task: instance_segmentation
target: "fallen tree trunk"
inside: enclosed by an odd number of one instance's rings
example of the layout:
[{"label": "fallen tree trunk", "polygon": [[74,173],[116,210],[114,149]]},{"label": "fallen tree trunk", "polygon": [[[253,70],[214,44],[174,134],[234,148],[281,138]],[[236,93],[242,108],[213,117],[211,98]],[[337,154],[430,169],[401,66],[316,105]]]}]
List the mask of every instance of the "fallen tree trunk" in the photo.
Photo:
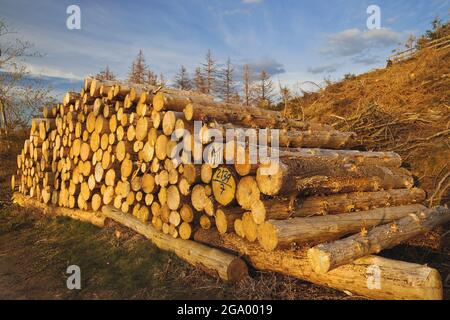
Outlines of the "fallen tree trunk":
[{"label": "fallen tree trunk", "polygon": [[247,267],[244,261],[235,256],[216,249],[210,248],[198,243],[189,240],[175,239],[156,230],[150,225],[144,223],[132,216],[124,214],[120,211],[107,206],[103,206],[102,211],[105,216],[143,235],[154,243],[159,249],[170,251],[174,253],[182,259],[210,274],[217,275],[222,279],[228,281],[238,281],[247,276]]},{"label": "fallen tree trunk", "polygon": [[426,209],[423,205],[415,205],[382,208],[366,211],[348,213],[339,215],[321,216],[306,218],[295,218],[287,220],[270,220],[259,226],[258,231],[258,239],[261,246],[267,250],[274,250],[277,248],[288,247],[294,243],[322,242],[336,239],[348,234],[358,232],[363,228],[367,228],[390,222],[404,217],[413,213],[417,213]]},{"label": "fallen tree trunk", "polygon": [[423,265],[393,260],[375,256],[370,256],[359,259],[350,264],[342,266],[324,274],[314,272],[308,261],[306,250],[266,252],[257,245],[245,241],[234,234],[228,234],[220,235],[212,230],[198,230],[194,236],[194,240],[216,247],[230,250],[244,256],[247,261],[256,269],[275,272],[305,280],[316,284],[333,288],[343,291],[347,291],[373,299],[418,300],[441,300],[443,295],[441,278],[437,270]]},{"label": "fallen tree trunk", "polygon": [[357,234],[344,239],[329,243],[316,246],[308,250],[308,256],[311,266],[315,272],[321,273],[325,273],[342,265],[350,263],[357,259],[373,253],[377,253],[384,249],[393,247],[413,237],[431,230],[437,226],[450,221],[450,210],[443,207],[439,207],[434,209],[425,209],[424,211],[409,215],[399,220],[392,223],[376,227],[365,234]]},{"label": "fallen tree trunk", "polygon": [[286,195],[301,192],[306,193],[327,194],[334,193],[364,191],[377,191],[381,189],[394,189],[411,188],[413,185],[413,180],[410,173],[405,168],[390,168],[379,166],[357,166],[353,164],[334,162],[336,161],[320,161],[291,158],[287,159],[282,158],[278,161],[259,166],[257,173],[257,178],[258,186],[262,193],[268,195]]}]

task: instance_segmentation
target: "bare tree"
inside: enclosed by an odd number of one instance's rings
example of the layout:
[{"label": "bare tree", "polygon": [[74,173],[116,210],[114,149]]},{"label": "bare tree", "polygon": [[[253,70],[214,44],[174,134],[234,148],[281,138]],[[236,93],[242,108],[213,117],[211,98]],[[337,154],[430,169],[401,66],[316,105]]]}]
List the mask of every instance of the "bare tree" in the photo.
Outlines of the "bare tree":
[{"label": "bare tree", "polygon": [[243,67],[242,81],[242,85],[243,97],[245,105],[249,106],[251,103],[253,87],[253,84],[251,72],[249,67],[246,63]]},{"label": "bare tree", "polygon": [[206,93],[206,81],[202,73],[201,68],[197,67],[199,68],[196,68],[193,81],[195,89],[199,92],[202,93]]},{"label": "bare tree", "polygon": [[273,83],[270,79],[270,76],[266,70],[262,70],[259,76],[259,77],[257,85],[258,101],[258,105],[261,107],[268,108],[272,104],[274,87],[273,88]]},{"label": "bare tree", "polygon": [[148,70],[142,48],[140,49],[138,54],[134,61],[132,63],[128,77],[128,81],[138,84],[142,84],[146,83],[147,78],[148,74],[147,75]]},{"label": "bare tree", "polygon": [[284,116],[288,116],[289,114],[289,103],[292,97],[291,92],[291,91],[288,86],[283,86],[279,81],[279,85],[280,95],[283,102],[283,114]]},{"label": "bare tree", "polygon": [[205,81],[205,92],[203,93],[209,94],[213,94],[215,93],[216,85],[216,74],[217,72],[216,65],[215,61],[212,56],[211,50],[208,50],[208,51],[206,55],[205,61],[202,65],[203,72]]},{"label": "bare tree", "polygon": [[0,128],[7,130],[15,128],[19,126],[26,127],[33,116],[37,115],[41,107],[50,103],[54,103],[54,99],[50,95],[51,89],[39,78],[31,76],[24,63],[24,59],[29,56],[40,56],[35,52],[31,52],[32,45],[19,39],[9,41],[5,39],[13,34],[3,20],[0,20],[0,71],[0,105]]},{"label": "bare tree", "polygon": [[175,79],[175,87],[182,90],[191,90],[192,88],[191,79],[190,81],[188,73],[186,69],[183,65],[180,68],[179,72],[176,74]]},{"label": "bare tree", "polygon": [[166,79],[163,73],[160,73],[159,78],[158,86],[159,85],[164,87],[165,85],[166,87]]},{"label": "bare tree", "polygon": [[145,83],[150,85],[154,86],[158,85],[158,78],[156,74],[152,71],[150,70],[146,70]]},{"label": "bare tree", "polygon": [[116,80],[116,75],[110,70],[108,66],[106,66],[105,69],[101,70],[100,71],[95,77],[96,78],[100,80],[110,80],[112,81]]},{"label": "bare tree", "polygon": [[226,62],[225,67],[222,69],[220,74],[221,78],[220,94],[220,96],[224,101],[228,103],[231,102],[232,97],[234,96],[236,87],[234,79],[234,68],[231,62],[230,58],[228,58]]}]

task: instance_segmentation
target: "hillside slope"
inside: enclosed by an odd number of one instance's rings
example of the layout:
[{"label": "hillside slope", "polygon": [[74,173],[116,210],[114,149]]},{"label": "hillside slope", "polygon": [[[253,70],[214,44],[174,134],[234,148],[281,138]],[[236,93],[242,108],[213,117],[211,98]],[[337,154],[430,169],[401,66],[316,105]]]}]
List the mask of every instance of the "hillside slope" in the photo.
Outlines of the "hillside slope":
[{"label": "hillside slope", "polygon": [[427,191],[429,204],[448,203],[450,197],[450,48],[440,50],[423,49],[412,58],[383,69],[379,69],[332,84],[318,92],[308,94],[292,101],[290,111],[292,116],[315,120],[332,125],[338,129],[357,132],[362,148],[371,150],[396,151],[403,157],[405,166],[409,167],[417,179],[417,183]]}]

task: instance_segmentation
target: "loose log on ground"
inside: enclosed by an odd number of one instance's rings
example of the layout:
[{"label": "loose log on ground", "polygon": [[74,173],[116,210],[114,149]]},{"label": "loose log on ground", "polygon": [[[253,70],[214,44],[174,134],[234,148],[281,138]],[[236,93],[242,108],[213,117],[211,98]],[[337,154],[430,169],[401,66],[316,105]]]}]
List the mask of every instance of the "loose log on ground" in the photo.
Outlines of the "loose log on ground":
[{"label": "loose log on ground", "polygon": [[342,265],[350,263],[359,258],[372,254],[380,252],[381,250],[391,248],[416,236],[429,231],[439,225],[446,223],[450,220],[450,210],[443,207],[439,207],[432,209],[425,209],[421,212],[413,213],[401,219],[388,224],[376,227],[370,230],[366,233],[361,233],[333,242],[316,246],[308,250],[308,256],[311,266],[315,272],[321,273],[325,273]]},{"label": "loose log on ground", "polygon": [[[359,259],[350,264],[342,266],[324,274],[314,272],[309,263],[306,249],[291,251],[280,250],[273,252],[267,252],[263,250],[256,244],[248,243],[234,234],[219,235],[215,230],[204,230],[200,229],[194,235],[195,240],[212,246],[230,250],[244,256],[247,261],[257,269],[276,272],[329,287],[374,299],[415,300],[439,300],[443,298],[441,278],[437,270],[423,265],[393,260],[375,256],[370,256]],[[377,268],[380,281],[378,286],[371,285],[367,278],[375,275],[373,269]]]},{"label": "loose log on ground", "polygon": [[104,206],[102,211],[105,216],[143,235],[154,243],[160,249],[173,252],[182,259],[195,266],[211,274],[217,275],[222,279],[228,281],[238,281],[247,276],[247,268],[244,262],[235,256],[216,249],[211,248],[189,240],[174,239],[170,236],[162,234],[149,225],[142,222],[132,216],[126,215],[119,211],[110,207]]}]

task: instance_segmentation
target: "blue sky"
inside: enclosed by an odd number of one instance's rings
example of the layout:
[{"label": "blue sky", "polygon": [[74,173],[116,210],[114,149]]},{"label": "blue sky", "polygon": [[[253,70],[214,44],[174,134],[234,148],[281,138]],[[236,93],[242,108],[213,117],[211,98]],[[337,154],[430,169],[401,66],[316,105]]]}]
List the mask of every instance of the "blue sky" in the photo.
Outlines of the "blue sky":
[{"label": "blue sky", "polygon": [[[131,62],[140,48],[144,50],[147,62],[154,71],[164,73],[170,81],[182,63],[191,71],[203,60],[207,50],[211,49],[214,56],[218,61],[225,61],[229,55],[236,67],[248,62],[255,70],[267,68],[275,81],[295,87],[306,81],[320,82],[326,77],[338,79],[348,72],[359,73],[384,65],[386,56],[411,34],[419,35],[429,28],[431,20],[438,15],[444,20],[448,19],[450,0],[392,0],[388,1],[340,0],[316,1],[284,0],[210,0],[92,1],[48,1],[0,0],[0,16],[16,31],[18,36],[31,42],[44,57],[28,59],[27,63],[32,73],[55,78],[63,78],[67,82],[79,80],[107,65],[122,78],[126,76]],[[66,7],[72,4],[80,5],[81,11],[81,30],[67,30],[66,25]],[[377,4],[381,10],[381,30],[368,30],[366,26],[367,15],[366,10],[370,4]]]}]

